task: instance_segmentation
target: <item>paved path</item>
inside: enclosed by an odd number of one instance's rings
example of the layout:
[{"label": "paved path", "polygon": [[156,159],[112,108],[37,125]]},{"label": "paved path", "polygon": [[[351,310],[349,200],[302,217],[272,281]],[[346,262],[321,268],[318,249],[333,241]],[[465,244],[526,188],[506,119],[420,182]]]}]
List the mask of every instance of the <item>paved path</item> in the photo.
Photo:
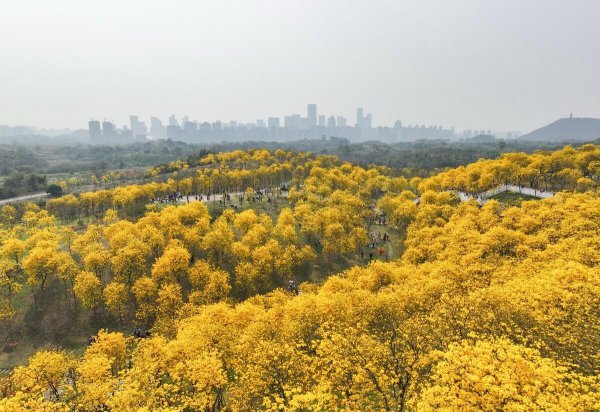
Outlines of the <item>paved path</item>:
[{"label": "paved path", "polygon": [[[460,191],[457,192],[462,203],[470,200],[474,200],[483,205],[487,203],[494,196],[504,192],[508,192],[517,193],[534,197],[541,199],[553,197],[556,192],[546,191],[541,191],[537,189],[526,187],[522,187],[515,185],[502,185],[481,193],[477,195],[473,195]],[[420,203],[420,196],[414,199],[415,204]]]},{"label": "paved path", "polygon": [[541,191],[537,189],[526,187],[522,187],[515,185],[502,185],[474,196],[473,196],[463,192],[458,192],[462,202],[474,199],[482,205],[487,203],[492,197],[505,192],[517,193],[530,196],[540,199],[553,197],[556,193],[549,191]]},{"label": "paved path", "polygon": [[43,192],[39,193],[20,196],[12,198],[0,200],[0,206],[3,205],[18,202],[34,199],[41,198],[48,196],[46,192]]},{"label": "paved path", "polygon": [[[194,198],[197,195],[184,196],[177,200],[177,202],[172,202],[182,204],[195,202],[200,201],[204,203],[212,202],[216,202],[222,200],[224,196],[223,194],[214,194],[210,196],[210,199],[208,199],[204,193],[202,196],[202,200]],[[229,193],[233,201],[238,198],[236,197],[240,195],[244,192],[235,192],[233,193]],[[187,201],[189,197],[189,202]],[[171,203],[170,201],[166,203]]]},{"label": "paved path", "polygon": [[[206,194],[202,194],[202,198],[201,202],[205,203],[212,202],[216,202],[222,200],[224,195],[221,193],[219,194],[211,194],[210,199],[207,199]],[[240,191],[238,192],[234,192],[228,193],[231,198],[232,203],[239,200],[238,196],[245,194],[245,191]],[[188,203],[188,197],[184,195],[182,198],[178,199],[177,203],[184,203],[182,204]],[[195,202],[201,200],[196,200],[195,195],[189,195],[189,203]],[[277,196],[282,197],[287,197],[287,192],[283,192],[278,194]],[[266,189],[262,189],[263,197],[275,196],[274,194],[266,195],[264,194]]]}]

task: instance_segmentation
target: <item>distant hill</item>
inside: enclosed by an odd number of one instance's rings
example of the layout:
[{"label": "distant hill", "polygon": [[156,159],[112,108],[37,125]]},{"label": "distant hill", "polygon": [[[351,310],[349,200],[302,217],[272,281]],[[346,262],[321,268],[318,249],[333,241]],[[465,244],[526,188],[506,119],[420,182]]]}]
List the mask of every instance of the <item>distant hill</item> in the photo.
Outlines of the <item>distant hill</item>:
[{"label": "distant hill", "polygon": [[567,142],[571,141],[575,142],[590,141],[600,138],[600,119],[592,118],[562,118],[554,122],[531,132],[520,137],[520,139],[532,141],[557,142]]}]

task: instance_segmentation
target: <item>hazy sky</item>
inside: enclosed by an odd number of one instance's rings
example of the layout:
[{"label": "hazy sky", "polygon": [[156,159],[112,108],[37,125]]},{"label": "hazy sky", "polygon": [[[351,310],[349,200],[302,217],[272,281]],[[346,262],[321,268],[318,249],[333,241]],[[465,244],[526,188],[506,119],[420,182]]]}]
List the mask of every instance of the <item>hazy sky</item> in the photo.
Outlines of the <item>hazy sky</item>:
[{"label": "hazy sky", "polygon": [[86,128],[89,118],[113,118],[119,126],[128,121],[129,114],[137,114],[146,122],[152,114],[165,119],[171,113],[200,120],[247,121],[293,113],[305,114],[307,102],[317,103],[319,113],[345,115],[353,125],[358,105],[373,113],[374,124],[391,124],[398,118],[406,124],[442,124],[447,127],[527,131],[573,112],[575,116],[600,117],[600,0],[508,0],[368,1],[340,0],[208,1],[158,0],[128,1],[0,0],[0,124],[23,124],[44,127]]}]

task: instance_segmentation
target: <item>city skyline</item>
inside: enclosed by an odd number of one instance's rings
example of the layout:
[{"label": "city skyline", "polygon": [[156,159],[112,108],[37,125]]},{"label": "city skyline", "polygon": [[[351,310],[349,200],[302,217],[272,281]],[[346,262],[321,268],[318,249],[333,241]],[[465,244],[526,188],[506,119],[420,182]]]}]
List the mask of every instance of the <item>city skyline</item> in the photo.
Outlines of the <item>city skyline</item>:
[{"label": "city skyline", "polygon": [[[286,119],[289,127],[304,128],[293,122],[308,121],[311,126],[327,126],[331,117],[333,117],[335,124],[339,126],[340,119],[344,122],[343,126],[355,126],[359,124],[357,120],[357,110],[366,109],[362,106],[355,109],[353,114],[339,113],[335,111],[324,113],[317,112],[318,104],[308,103],[304,111],[297,110],[288,114],[277,115],[267,114],[255,119],[225,118],[205,118],[195,115],[176,113],[171,112],[164,115],[148,114],[144,115],[134,114],[128,114],[117,119],[107,116],[92,116],[87,120],[109,121],[118,126],[125,125],[130,128],[132,117],[145,123],[149,131],[153,119],[161,120],[166,125],[173,124],[176,120],[178,125],[183,127],[183,123],[187,120],[199,123],[211,123],[219,122],[226,127],[231,127],[233,122],[236,126],[262,127],[257,122],[264,122],[264,127],[268,127],[269,121],[278,121],[281,128],[286,126]],[[452,124],[446,125],[430,121],[420,123],[407,121],[398,117],[389,123],[382,123],[372,120],[378,118],[372,113],[364,113],[365,120],[371,128],[384,127],[393,127],[395,122],[400,121],[404,124],[420,127],[441,126],[453,128],[458,132],[469,130],[492,130],[488,128],[478,128],[470,127],[463,129],[456,129]],[[309,106],[314,106],[316,114],[312,123],[309,118]],[[82,124],[79,129],[86,127]],[[510,131],[509,128],[501,131]],[[319,118],[324,119],[322,123]]]},{"label": "city skyline", "polygon": [[[100,122],[109,121],[115,125],[123,124],[125,129],[130,128],[135,136],[137,127],[143,128],[147,131],[151,130],[153,124],[163,123],[163,119],[167,118],[165,127],[169,125],[184,127],[185,123],[191,122],[199,124],[222,124],[224,128],[231,127],[283,127],[305,129],[319,126],[328,127],[357,127],[363,129],[375,129],[379,127],[392,127],[399,122],[412,127],[443,127],[436,123],[415,123],[405,122],[397,118],[390,124],[373,123],[373,113],[365,113],[364,107],[356,107],[354,121],[352,117],[336,113],[319,113],[317,103],[307,103],[305,117],[300,113],[292,113],[279,116],[273,115],[265,115],[253,121],[241,121],[237,119],[201,119],[187,114],[180,116],[174,113],[163,117],[152,115],[146,117],[130,114],[128,124],[106,117],[93,117],[89,119]],[[456,132],[461,132],[474,130],[489,131],[492,129],[479,129],[473,128],[457,130],[452,125],[446,126]],[[138,134],[148,134],[146,131]],[[149,119],[148,123],[143,119]]]},{"label": "city skyline", "polygon": [[[191,120],[200,124],[206,122],[210,123],[219,122],[230,127],[233,122],[237,125],[255,125],[259,122],[264,122],[264,126],[268,127],[269,121],[277,120],[283,128],[286,121],[291,122],[303,120],[308,122],[310,106],[314,106],[315,114],[314,120],[309,125],[314,126],[327,126],[332,116],[337,126],[341,119],[345,125],[352,126],[358,125],[358,111],[365,108],[364,106],[358,107],[351,114],[335,112],[319,113],[316,108],[321,106],[310,102],[304,112],[297,110],[293,113],[278,115],[268,114],[253,120],[235,118],[229,119],[222,118],[210,119],[195,115],[172,113],[161,115],[151,114],[141,115],[134,110],[135,114],[129,114],[116,118],[109,116],[96,115],[88,117],[87,121],[94,120],[99,122],[108,121],[119,127],[125,125],[129,128],[132,123],[139,121],[145,124],[149,131],[153,119],[160,119],[165,125],[172,124],[175,118],[182,127],[186,120]],[[373,113],[365,113],[363,120],[369,122],[370,127],[392,127],[395,122],[400,121],[404,124],[419,127],[441,126],[452,128],[457,132],[472,130],[492,130],[488,128],[469,127],[462,129],[454,128],[453,124],[443,125],[436,121],[417,122],[407,121],[398,117],[388,124],[375,121]],[[87,129],[86,121],[81,120],[76,127],[59,126],[55,127],[41,127],[30,122],[22,124],[5,122],[0,124],[4,127],[8,126],[25,130],[65,132]],[[499,132],[525,132],[506,129],[499,130]]]},{"label": "city skyline", "polygon": [[600,66],[600,28],[594,17],[600,14],[600,2],[588,0],[559,1],[547,0],[484,2],[474,0],[424,1],[312,1],[204,2],[148,0],[144,3],[84,0],[77,2],[66,1],[6,0],[4,10],[8,18],[0,29],[0,46],[3,52],[0,124],[25,124],[48,128],[83,128],[82,120],[101,114],[123,124],[132,110],[143,116],[190,113],[204,119],[238,119],[246,123],[270,112],[280,117],[309,100],[319,101],[324,113],[342,112],[348,118],[359,105],[371,108],[379,124],[392,124],[397,117],[419,124],[440,123],[462,130],[467,128],[528,131],[572,111],[582,117],[600,117],[600,83],[596,82]]},{"label": "city skyline", "polygon": [[[187,115],[178,118],[175,114],[171,114],[166,122],[155,116],[150,117],[149,125],[137,115],[129,115],[129,122],[119,129],[117,123],[106,118],[102,120],[91,119],[88,123],[88,135],[92,144],[124,144],[151,138],[166,138],[194,143],[205,141],[247,141],[252,140],[289,141],[330,137],[345,139],[350,142],[377,140],[390,142],[411,141],[422,139],[452,139],[469,138],[479,135],[492,135],[491,129],[455,131],[453,127],[445,128],[440,125],[420,125],[403,124],[400,120],[396,120],[393,125],[373,125],[373,113],[366,113],[363,107],[357,107],[354,122],[344,116],[321,114],[316,103],[307,103],[305,115],[296,113],[278,117],[271,116],[251,122],[240,122],[236,120],[223,121],[217,120],[213,122],[198,120]],[[518,132],[507,132],[497,136],[503,138],[518,138]]]}]

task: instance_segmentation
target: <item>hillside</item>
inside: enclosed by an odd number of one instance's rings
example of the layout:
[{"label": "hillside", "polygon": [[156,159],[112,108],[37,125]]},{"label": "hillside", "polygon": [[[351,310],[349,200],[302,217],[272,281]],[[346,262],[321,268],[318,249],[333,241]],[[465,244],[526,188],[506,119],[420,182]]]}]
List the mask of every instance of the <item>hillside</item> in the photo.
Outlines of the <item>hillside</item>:
[{"label": "hillside", "polygon": [[592,141],[600,138],[600,119],[590,118],[562,118],[554,122],[522,136],[520,139],[530,141],[563,143],[566,142],[579,142]]},{"label": "hillside", "polygon": [[[495,160],[485,159],[426,178],[403,176],[400,171],[385,167],[364,168],[329,156],[287,151],[250,150],[208,154],[191,162],[180,161],[148,171],[157,181],[59,197],[38,205],[3,206],[0,210],[0,340],[6,344],[0,358],[0,411],[266,411],[597,410],[600,400],[600,196],[600,146],[588,144],[550,152],[508,153]],[[472,199],[461,199],[457,192],[478,194],[500,185],[516,185],[559,193],[543,200],[491,201],[482,206]]]}]

